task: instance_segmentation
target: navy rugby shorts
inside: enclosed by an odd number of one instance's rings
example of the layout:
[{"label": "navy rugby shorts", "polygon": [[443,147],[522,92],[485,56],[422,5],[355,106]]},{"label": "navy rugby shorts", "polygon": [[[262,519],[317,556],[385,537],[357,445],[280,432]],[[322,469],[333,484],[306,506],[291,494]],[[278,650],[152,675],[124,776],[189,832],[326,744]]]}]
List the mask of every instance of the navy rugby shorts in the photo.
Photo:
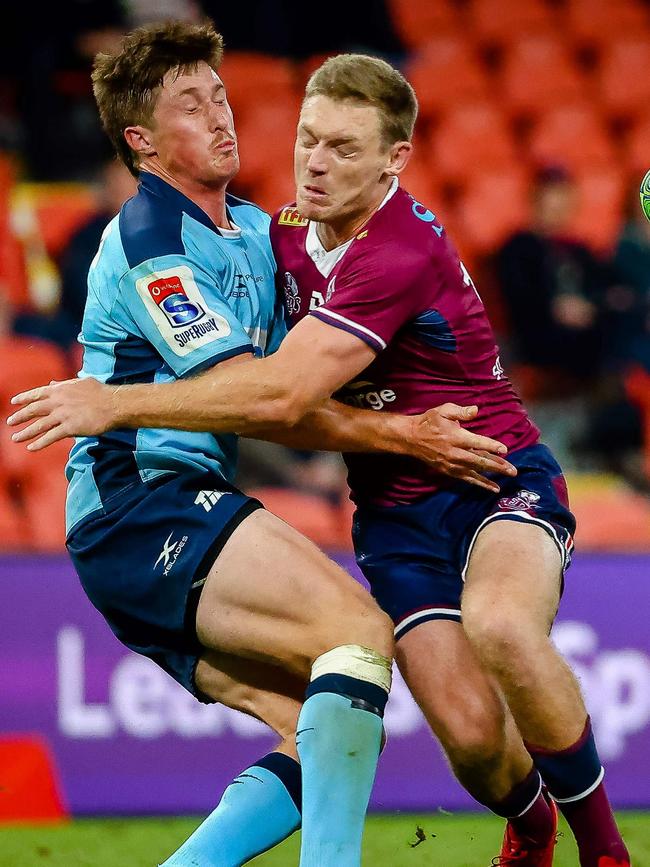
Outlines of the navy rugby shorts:
[{"label": "navy rugby shorts", "polygon": [[195,687],[194,670],[202,651],[196,633],[196,613],[203,584],[217,556],[236,527],[262,504],[239,491],[217,475],[206,472],[165,476],[127,490],[113,501],[110,508],[74,527],[67,540],[67,547],[84,589],[94,606],[100,611],[119,640],[132,650],[151,658],[198,699],[205,702],[212,701]]},{"label": "navy rugby shorts", "polygon": [[507,459],[519,469],[516,477],[498,477],[501,490],[497,495],[465,483],[459,483],[411,503],[385,507],[361,506],[356,509],[353,525],[353,538],[357,563],[370,585],[373,596],[394,622],[396,640],[421,623],[438,619],[461,621],[461,597],[466,569],[473,546],[480,530],[493,521],[506,520],[537,524],[549,534],[560,552],[563,576],[570,563],[576,520],[569,509],[566,485],[561,469],[546,446],[536,445],[510,453]]}]

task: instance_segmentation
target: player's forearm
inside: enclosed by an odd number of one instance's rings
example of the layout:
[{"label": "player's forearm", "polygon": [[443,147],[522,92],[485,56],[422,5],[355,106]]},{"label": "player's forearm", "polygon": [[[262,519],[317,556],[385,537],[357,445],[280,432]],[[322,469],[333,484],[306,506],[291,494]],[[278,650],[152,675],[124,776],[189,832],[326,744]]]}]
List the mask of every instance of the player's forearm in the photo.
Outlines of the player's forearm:
[{"label": "player's forearm", "polygon": [[229,432],[254,435],[262,428],[286,428],[294,424],[321,396],[314,398],[283,372],[276,371],[271,358],[216,368],[192,378],[171,383],[119,386],[112,391],[111,401],[115,427],[153,427],[196,431]]},{"label": "player's forearm", "polygon": [[407,416],[352,408],[336,400],[329,399],[315,409],[309,412],[296,424],[289,428],[272,427],[259,429],[255,434],[255,438],[269,441],[300,449],[345,452],[383,452],[401,454],[409,454],[409,444],[413,435],[412,419]]}]

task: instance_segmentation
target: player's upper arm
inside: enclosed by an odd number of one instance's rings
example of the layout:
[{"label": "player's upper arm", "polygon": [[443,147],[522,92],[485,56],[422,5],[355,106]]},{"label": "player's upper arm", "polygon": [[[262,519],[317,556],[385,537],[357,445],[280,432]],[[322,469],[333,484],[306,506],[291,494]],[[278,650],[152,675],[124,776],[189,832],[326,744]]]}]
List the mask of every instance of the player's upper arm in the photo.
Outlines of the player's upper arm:
[{"label": "player's upper arm", "polygon": [[296,421],[322,401],[330,396],[372,362],[377,352],[357,336],[342,329],[334,328],[315,318],[307,316],[291,330],[276,353],[261,363],[272,368],[269,372],[274,382],[283,384],[286,404],[284,411],[288,417]]},{"label": "player's upper arm", "polygon": [[251,340],[227,303],[213,277],[197,263],[188,257],[176,254],[149,259],[128,272],[121,278],[117,303],[122,305],[124,315],[130,318],[145,339],[152,345],[175,374],[180,377],[193,373],[239,354],[253,351]]}]

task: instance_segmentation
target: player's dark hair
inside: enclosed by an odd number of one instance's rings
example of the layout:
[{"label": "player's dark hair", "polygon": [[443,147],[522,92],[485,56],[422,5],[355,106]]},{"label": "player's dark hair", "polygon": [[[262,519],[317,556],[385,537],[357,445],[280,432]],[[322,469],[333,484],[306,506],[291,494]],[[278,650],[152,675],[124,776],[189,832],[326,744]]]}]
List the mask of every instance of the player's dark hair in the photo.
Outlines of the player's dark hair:
[{"label": "player's dark hair", "polygon": [[319,95],[323,95],[335,100],[365,103],[375,106],[379,112],[382,136],[387,145],[400,141],[411,141],[418,110],[417,98],[412,87],[400,72],[385,61],[378,58],[359,54],[342,54],[328,59],[312,74],[306,86],[305,99]]},{"label": "player's dark hair", "polygon": [[223,57],[223,37],[209,24],[191,24],[174,21],[136,29],[124,37],[120,50],[114,54],[98,54],[95,58],[92,76],[93,90],[103,126],[119,156],[134,177],[138,175],[138,161],[136,153],[128,146],[123,131],[129,126],[150,123],[156,103],[157,91],[161,86],[165,75],[171,71],[181,74],[194,70],[202,60],[216,71]]}]

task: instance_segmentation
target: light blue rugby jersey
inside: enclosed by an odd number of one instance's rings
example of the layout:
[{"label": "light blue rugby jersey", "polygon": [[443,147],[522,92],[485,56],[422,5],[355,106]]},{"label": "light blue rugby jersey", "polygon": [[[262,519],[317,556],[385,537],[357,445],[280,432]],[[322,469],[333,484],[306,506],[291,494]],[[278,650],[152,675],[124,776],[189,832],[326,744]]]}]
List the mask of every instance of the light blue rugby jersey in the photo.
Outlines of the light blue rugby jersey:
[{"label": "light blue rugby jersey", "polygon": [[[88,275],[88,295],[80,338],[84,351],[81,377],[90,376],[112,384],[165,382],[190,375],[241,353],[268,354],[276,350],[286,332],[282,304],[276,302],[274,279],[275,264],[268,236],[269,217],[258,207],[228,195],[226,201],[231,222],[240,229],[231,232],[216,228],[205,212],[173,187],[150,173],[142,172],[139,189],[107,227]],[[232,481],[237,459],[237,436],[152,429],[118,430],[96,437],[77,438],[65,470],[69,482],[66,511],[68,531],[128,489],[169,471],[210,470]]]}]

